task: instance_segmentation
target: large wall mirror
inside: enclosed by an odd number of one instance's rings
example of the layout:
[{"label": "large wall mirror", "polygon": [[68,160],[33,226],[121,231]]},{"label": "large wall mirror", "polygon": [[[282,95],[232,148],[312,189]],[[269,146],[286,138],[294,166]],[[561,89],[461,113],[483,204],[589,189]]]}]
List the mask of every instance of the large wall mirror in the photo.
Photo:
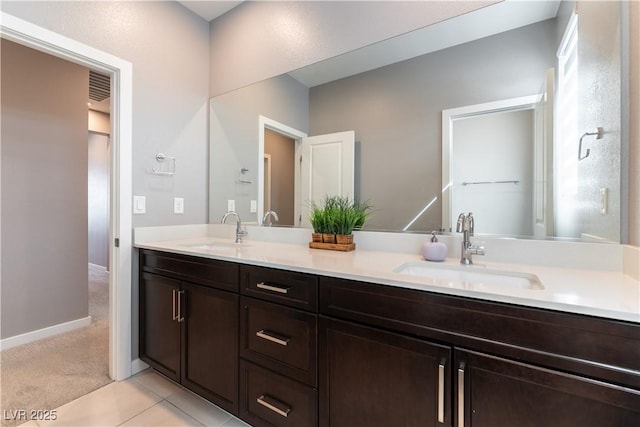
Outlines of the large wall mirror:
[{"label": "large wall mirror", "polygon": [[[367,201],[376,208],[365,229],[403,232],[451,231],[452,219],[462,212],[474,212],[476,234],[534,238],[554,238],[617,242],[621,239],[621,183],[623,131],[621,94],[624,81],[621,54],[624,7],[620,2],[517,1],[499,3],[356,51],[211,98],[210,187],[210,222],[219,222],[232,200],[244,221],[261,223],[263,213],[270,209],[286,220],[273,225],[301,226],[299,209],[289,214],[296,191],[292,185],[277,182],[296,178],[297,149],[303,137],[354,131],[355,138],[353,169],[353,197]],[[275,132],[278,142],[265,142],[266,132]]]}]

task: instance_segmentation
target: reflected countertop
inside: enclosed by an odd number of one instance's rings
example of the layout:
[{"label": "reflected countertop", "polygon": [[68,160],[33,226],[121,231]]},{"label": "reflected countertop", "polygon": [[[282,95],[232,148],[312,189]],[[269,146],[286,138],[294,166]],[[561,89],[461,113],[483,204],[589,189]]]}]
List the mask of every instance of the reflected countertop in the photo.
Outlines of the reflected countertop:
[{"label": "reflected countertop", "polygon": [[488,289],[469,283],[419,275],[414,275],[396,272],[399,268],[407,263],[421,263],[440,269],[460,270],[458,258],[448,258],[442,263],[433,263],[426,261],[418,254],[372,250],[359,248],[351,252],[343,252],[309,248],[306,244],[294,243],[278,243],[260,240],[248,240],[242,245],[233,245],[233,239],[214,237],[194,237],[185,239],[156,240],[145,239],[134,242],[135,247],[254,265],[381,284],[493,301],[562,311],[640,323],[640,283],[636,279],[617,271],[574,268],[564,268],[525,264],[491,262],[477,257],[471,271],[486,270],[537,276],[543,289],[517,286],[500,286]]}]

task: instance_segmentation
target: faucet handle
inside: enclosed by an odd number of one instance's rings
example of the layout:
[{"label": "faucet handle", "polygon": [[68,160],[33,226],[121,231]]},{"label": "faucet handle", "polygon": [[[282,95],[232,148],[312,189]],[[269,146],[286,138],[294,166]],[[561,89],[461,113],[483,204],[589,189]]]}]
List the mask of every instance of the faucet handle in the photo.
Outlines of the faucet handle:
[{"label": "faucet handle", "polygon": [[457,221],[456,228],[456,232],[462,232],[464,231],[465,215],[464,213],[460,213],[458,218]]},{"label": "faucet handle", "polygon": [[469,212],[467,216],[468,227],[469,235],[472,236],[474,235],[474,218],[472,212]]}]

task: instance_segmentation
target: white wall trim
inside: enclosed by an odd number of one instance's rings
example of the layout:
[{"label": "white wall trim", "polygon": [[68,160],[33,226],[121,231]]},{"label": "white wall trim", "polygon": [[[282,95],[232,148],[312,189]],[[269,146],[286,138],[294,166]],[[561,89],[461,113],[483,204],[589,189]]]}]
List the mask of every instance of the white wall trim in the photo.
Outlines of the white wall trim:
[{"label": "white wall trim", "polygon": [[91,324],[91,316],[55,325],[4,339],[0,341],[0,349],[5,350],[17,346],[25,344],[42,339],[80,328],[88,326]]},{"label": "white wall trim", "polygon": [[[131,63],[77,41],[2,12],[0,16],[0,37],[111,75],[112,111],[111,203],[110,222],[110,309],[109,372],[112,379],[121,380],[131,375],[131,286],[132,264],[132,219],[131,215],[132,175],[132,92],[133,80]],[[115,246],[114,240],[119,238],[119,247]]]}]

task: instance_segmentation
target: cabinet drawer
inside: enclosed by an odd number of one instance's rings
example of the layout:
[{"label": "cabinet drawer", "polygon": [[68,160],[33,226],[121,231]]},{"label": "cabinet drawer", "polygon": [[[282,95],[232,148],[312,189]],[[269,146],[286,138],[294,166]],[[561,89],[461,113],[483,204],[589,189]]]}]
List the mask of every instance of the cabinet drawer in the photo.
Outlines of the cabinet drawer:
[{"label": "cabinet drawer", "polygon": [[283,374],[313,386],[317,384],[316,368],[317,364],[317,315],[246,297],[241,297],[242,312],[241,321],[240,355],[245,358]]},{"label": "cabinet drawer", "polygon": [[241,407],[240,414],[241,418],[254,426],[280,426],[311,427],[317,425],[317,390],[264,369],[245,361],[241,361],[240,381],[241,385]]},{"label": "cabinet drawer", "polygon": [[222,261],[183,255],[146,250],[140,250],[140,268],[145,271],[163,275],[181,280],[230,291],[238,292],[238,286],[239,266],[233,263]]},{"label": "cabinet drawer", "polygon": [[317,288],[318,278],[312,275],[281,270],[254,266],[241,266],[240,274],[241,288],[240,292],[243,294],[315,312],[317,311]]}]

